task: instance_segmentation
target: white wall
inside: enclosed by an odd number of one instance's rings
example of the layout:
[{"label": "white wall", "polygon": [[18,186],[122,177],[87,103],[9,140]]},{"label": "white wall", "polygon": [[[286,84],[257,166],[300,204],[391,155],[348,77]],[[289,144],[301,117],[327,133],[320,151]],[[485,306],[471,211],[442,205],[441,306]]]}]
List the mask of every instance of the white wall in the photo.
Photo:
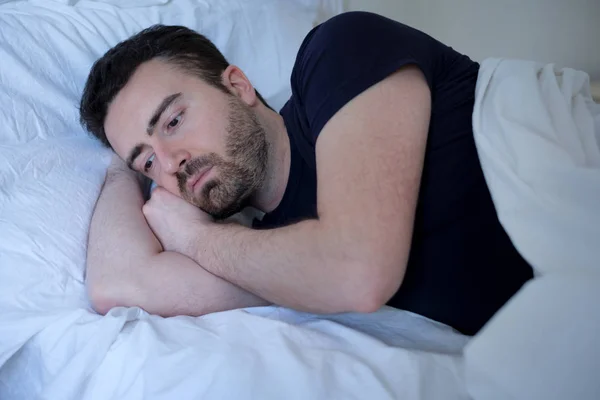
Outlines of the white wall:
[{"label": "white wall", "polygon": [[586,71],[596,80],[600,80],[600,0],[346,0],[346,10],[365,10],[379,13],[424,31],[439,40],[478,61],[486,57],[503,57],[529,59],[544,62],[552,62],[561,67],[567,66]]}]

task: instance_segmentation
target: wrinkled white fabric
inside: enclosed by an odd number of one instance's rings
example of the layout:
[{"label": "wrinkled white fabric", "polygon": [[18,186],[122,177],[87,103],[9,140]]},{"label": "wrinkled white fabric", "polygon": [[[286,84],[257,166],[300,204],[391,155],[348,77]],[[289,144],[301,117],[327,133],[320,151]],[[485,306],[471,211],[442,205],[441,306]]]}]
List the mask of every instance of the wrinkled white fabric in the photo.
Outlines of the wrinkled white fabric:
[{"label": "wrinkled white fabric", "polygon": [[591,100],[588,74],[571,69],[557,69],[553,66],[518,60],[488,59],[482,63],[477,85],[473,124],[475,138],[483,170],[501,222],[518,250],[533,266],[537,277],[525,286],[486,326],[466,348],[465,355],[468,391],[476,399],[600,399],[600,344],[598,337],[600,324],[600,106]]}]

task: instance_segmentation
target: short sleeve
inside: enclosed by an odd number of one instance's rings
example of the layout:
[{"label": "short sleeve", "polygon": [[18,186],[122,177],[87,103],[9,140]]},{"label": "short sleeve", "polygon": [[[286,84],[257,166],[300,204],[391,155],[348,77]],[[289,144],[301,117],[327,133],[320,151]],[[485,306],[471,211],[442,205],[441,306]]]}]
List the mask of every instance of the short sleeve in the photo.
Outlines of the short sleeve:
[{"label": "short sleeve", "polygon": [[437,59],[444,46],[424,33],[398,22],[376,14],[365,12],[348,12],[334,17],[313,29],[306,37],[298,53],[291,81],[292,91],[305,123],[309,131],[305,133],[313,143],[328,120],[341,108],[354,97],[407,64],[417,65],[422,71],[432,89]]}]

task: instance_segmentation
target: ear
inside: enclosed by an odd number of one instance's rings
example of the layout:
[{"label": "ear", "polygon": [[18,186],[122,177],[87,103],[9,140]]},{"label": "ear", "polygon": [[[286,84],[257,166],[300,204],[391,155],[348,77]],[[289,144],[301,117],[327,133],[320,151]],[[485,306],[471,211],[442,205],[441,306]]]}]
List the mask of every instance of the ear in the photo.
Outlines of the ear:
[{"label": "ear", "polygon": [[256,105],[259,101],[258,97],[256,96],[256,92],[249,79],[248,79],[240,68],[234,65],[230,65],[222,72],[222,82],[231,92],[242,100],[242,101],[250,106]]}]

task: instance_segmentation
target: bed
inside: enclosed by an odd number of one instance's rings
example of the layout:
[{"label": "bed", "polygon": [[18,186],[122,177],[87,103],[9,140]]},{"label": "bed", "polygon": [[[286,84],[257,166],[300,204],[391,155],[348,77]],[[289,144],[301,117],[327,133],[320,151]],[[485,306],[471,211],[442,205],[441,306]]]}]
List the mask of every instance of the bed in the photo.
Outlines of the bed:
[{"label": "bed", "polygon": [[[556,166],[556,172],[573,183],[570,193],[585,193],[586,202],[574,204],[570,197],[544,203],[540,212],[568,211],[574,224],[560,220],[536,228],[545,228],[547,242],[533,243],[520,233],[531,228],[527,218],[543,220],[546,214],[533,215],[544,186],[527,195],[522,182],[524,170],[532,183],[539,182],[533,169],[510,170],[509,155],[516,157],[508,135],[499,145],[487,132],[496,132],[503,124],[489,119],[490,109],[504,103],[506,95],[495,91],[499,75],[514,65],[500,60],[489,60],[478,85],[479,106],[473,117],[486,174],[504,224],[522,252],[535,264],[537,276],[474,338],[463,336],[448,327],[409,312],[385,307],[373,314],[312,315],[274,306],[242,309],[195,317],[162,318],[138,308],[113,308],[105,317],[93,312],[85,292],[85,257],[88,226],[111,154],[83,131],[78,121],[78,98],[92,63],[111,46],[143,28],[156,23],[188,25],[213,40],[231,62],[240,65],[270,104],[278,110],[290,94],[288,82],[295,55],[304,36],[313,26],[342,11],[342,0],[111,0],[101,1],[53,0],[0,1],[0,399],[238,399],[391,399],[600,398],[600,387],[592,372],[600,370],[600,348],[593,333],[600,330],[598,268],[599,229],[598,210],[600,150],[584,152],[585,170]],[[582,98],[591,122],[576,139],[594,149],[600,141],[600,111],[586,101],[585,83],[572,89],[571,98]],[[527,198],[526,207],[514,209],[516,195]],[[573,149],[572,142],[551,140],[560,149]],[[563,256],[578,253],[578,258],[567,267]],[[567,226],[572,234],[566,238],[554,233]],[[565,250],[543,250],[545,245],[557,243]],[[540,79],[523,73],[524,80],[532,84]],[[528,68],[536,71],[543,67],[532,63]],[[568,150],[560,160],[570,160]]]}]

